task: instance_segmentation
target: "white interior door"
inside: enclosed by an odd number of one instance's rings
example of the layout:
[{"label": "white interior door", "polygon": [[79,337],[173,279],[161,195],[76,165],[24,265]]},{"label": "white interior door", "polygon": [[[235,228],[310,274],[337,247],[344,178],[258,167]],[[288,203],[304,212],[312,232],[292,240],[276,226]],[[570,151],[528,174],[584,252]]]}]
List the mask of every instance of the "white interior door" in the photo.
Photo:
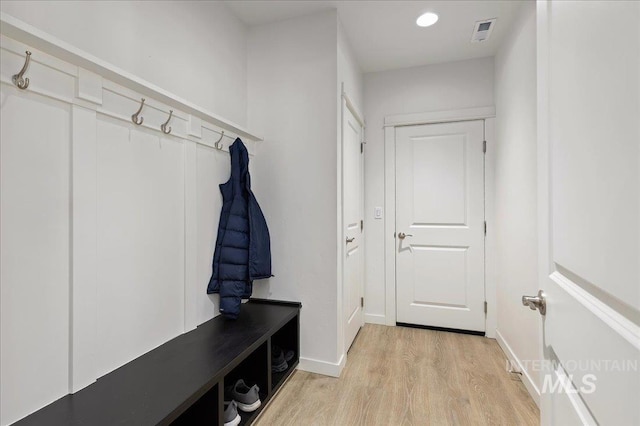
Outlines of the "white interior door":
[{"label": "white interior door", "polygon": [[546,367],[541,392],[541,411],[543,425],[639,425],[640,419],[640,126],[640,2],[538,2],[539,130],[540,162],[539,185],[540,191],[541,287],[546,294],[546,314],[543,318],[543,351]]},{"label": "white interior door", "polygon": [[362,227],[362,212],[363,196],[362,177],[363,173],[361,144],[362,138],[362,126],[351,111],[345,106],[343,110],[343,225],[344,248],[343,281],[344,289],[343,293],[345,342],[345,350],[348,350],[363,323],[363,310],[364,264],[363,251],[364,247]]},{"label": "white interior door", "polygon": [[484,155],[483,151],[484,129],[483,120],[402,127],[396,129],[396,260],[397,322],[457,329],[485,331],[484,297]]}]

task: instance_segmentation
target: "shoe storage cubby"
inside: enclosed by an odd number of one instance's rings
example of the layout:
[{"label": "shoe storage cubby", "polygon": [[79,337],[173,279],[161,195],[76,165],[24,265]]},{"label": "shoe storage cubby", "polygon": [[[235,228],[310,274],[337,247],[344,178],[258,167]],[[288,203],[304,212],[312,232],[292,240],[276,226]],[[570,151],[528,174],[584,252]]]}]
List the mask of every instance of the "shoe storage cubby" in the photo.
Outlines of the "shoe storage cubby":
[{"label": "shoe storage cubby", "polygon": [[[223,399],[228,402],[232,399],[228,394],[227,389],[235,385],[238,380],[242,379],[249,388],[254,385],[258,385],[261,404],[265,403],[269,396],[269,367],[270,369],[268,354],[268,339],[254,351],[242,362],[224,377],[224,390],[226,394]],[[257,415],[261,411],[262,405],[259,409],[253,412],[245,412],[237,410],[241,417],[240,425],[249,424]]]},{"label": "shoe storage cubby", "polygon": [[[271,387],[272,391],[276,392],[299,363],[299,325],[298,316],[290,320],[278,331],[271,338],[272,347],[275,345],[281,349],[285,354],[289,351],[293,351],[293,358],[287,362],[287,370],[280,372],[272,372]],[[272,357],[276,356],[272,353]]]},{"label": "shoe storage cubby", "polygon": [[219,397],[219,385],[215,384],[213,388],[208,391],[187,409],[173,424],[177,426],[186,426],[198,424],[217,424],[220,416]]},{"label": "shoe storage cubby", "polygon": [[[151,425],[224,425],[225,386],[233,385],[240,378],[249,386],[258,384],[261,404],[258,409],[250,413],[239,412],[241,418],[240,425],[251,424],[294,370],[299,360],[299,339],[300,303],[257,299],[252,299],[242,306],[238,320],[229,320],[220,316],[201,324],[197,329],[179,336],[110,373],[80,391],[62,398],[19,421],[14,425],[81,425],[104,426],[113,424],[138,426]],[[293,355],[284,371],[277,373],[272,372],[272,343],[286,351],[291,350]]]}]

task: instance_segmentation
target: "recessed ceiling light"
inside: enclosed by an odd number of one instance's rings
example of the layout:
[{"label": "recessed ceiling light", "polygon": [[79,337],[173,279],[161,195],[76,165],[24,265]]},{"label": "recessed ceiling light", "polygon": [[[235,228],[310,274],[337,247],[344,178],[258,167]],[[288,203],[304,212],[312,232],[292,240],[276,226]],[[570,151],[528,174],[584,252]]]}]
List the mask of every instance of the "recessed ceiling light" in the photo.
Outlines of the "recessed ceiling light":
[{"label": "recessed ceiling light", "polygon": [[416,24],[421,27],[428,27],[434,24],[438,21],[438,15],[434,13],[430,12],[428,12],[423,14],[416,20]]}]

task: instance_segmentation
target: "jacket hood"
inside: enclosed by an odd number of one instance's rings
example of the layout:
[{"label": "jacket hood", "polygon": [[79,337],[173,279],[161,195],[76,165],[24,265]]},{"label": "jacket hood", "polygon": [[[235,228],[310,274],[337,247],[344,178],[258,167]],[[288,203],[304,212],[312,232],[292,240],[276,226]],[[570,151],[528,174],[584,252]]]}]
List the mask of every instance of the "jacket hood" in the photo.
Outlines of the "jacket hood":
[{"label": "jacket hood", "polygon": [[[236,138],[236,139],[229,149],[231,157],[231,176],[234,183],[234,188],[234,189],[238,190],[243,187],[249,189],[251,184],[248,166],[249,166],[249,159],[248,150],[240,138]],[[237,188],[235,185],[240,185]]]}]

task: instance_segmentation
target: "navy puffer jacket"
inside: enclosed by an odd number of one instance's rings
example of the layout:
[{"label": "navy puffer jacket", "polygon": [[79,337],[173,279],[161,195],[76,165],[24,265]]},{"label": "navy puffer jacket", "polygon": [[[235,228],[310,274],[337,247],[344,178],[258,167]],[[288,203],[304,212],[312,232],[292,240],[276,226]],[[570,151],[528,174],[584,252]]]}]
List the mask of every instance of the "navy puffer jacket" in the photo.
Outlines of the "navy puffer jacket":
[{"label": "navy puffer jacket", "polygon": [[240,311],[241,299],[250,297],[252,292],[252,280],[271,277],[270,238],[265,218],[250,188],[249,161],[247,149],[239,137],[229,148],[231,158],[231,178],[225,183],[220,185],[223,201],[213,262],[213,271],[206,293],[220,293],[220,312],[227,317],[234,319],[238,317]]}]

